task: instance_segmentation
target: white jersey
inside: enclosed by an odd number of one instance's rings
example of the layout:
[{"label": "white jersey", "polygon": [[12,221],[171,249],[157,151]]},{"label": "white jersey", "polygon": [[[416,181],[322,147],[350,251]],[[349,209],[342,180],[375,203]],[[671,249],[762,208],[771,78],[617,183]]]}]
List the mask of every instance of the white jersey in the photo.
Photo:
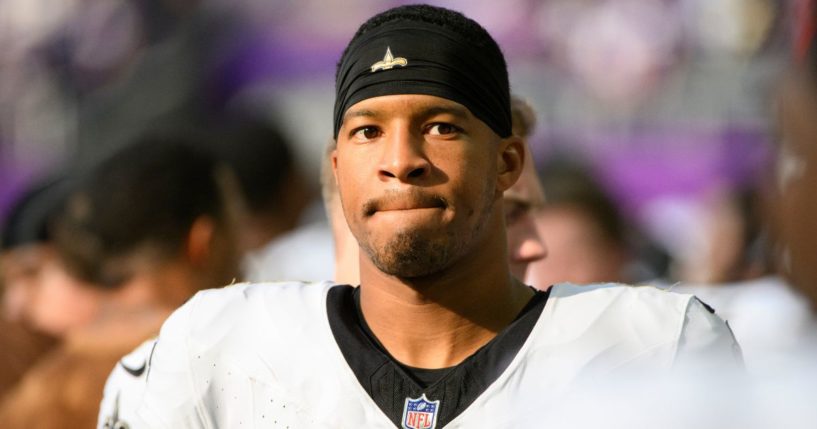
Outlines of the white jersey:
[{"label": "white jersey", "polygon": [[[282,283],[278,284],[243,284],[199,293],[166,321],[150,360],[145,383],[120,383],[121,369],[116,369],[106,389],[99,425],[113,414],[111,396],[120,398],[117,416],[131,428],[240,428],[244,427],[319,428],[436,428],[517,427],[545,409],[528,400],[525,409],[519,409],[519,398],[541,398],[540,404],[605,377],[636,371],[664,371],[705,357],[708,363],[737,367],[741,353],[727,325],[691,295],[682,295],[647,287],[558,285],[533,300],[538,301],[492,342],[428,387],[417,383],[358,327],[353,288],[325,283]],[[120,399],[125,397],[141,399],[126,404]]]},{"label": "white jersey", "polygon": [[[767,372],[774,373],[787,364],[791,357],[802,353],[803,346],[809,347],[817,330],[817,324],[811,311],[808,299],[790,288],[780,276],[770,276],[731,284],[709,285],[682,285],[671,288],[674,292],[693,294],[714,307],[720,316],[728,320],[743,351],[749,373],[758,374]],[[813,355],[812,351],[805,355]]]}]

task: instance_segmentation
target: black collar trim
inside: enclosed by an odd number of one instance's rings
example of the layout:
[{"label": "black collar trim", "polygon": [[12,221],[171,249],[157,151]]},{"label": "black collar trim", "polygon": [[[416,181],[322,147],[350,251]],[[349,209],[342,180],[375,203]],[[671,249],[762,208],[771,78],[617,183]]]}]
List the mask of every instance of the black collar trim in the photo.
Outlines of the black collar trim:
[{"label": "black collar trim", "polygon": [[356,288],[349,286],[337,286],[330,289],[327,296],[327,314],[332,333],[345,359],[363,388],[386,415],[398,427],[402,427],[403,409],[407,398],[418,398],[424,395],[431,401],[440,400],[437,419],[437,427],[443,427],[459,415],[472,403],[506,370],[526,341],[537,322],[547,302],[548,292],[537,292],[513,322],[504,329],[492,340],[458,365],[453,367],[431,384],[424,387],[398,362],[386,351],[369,330],[358,310],[356,303]]}]

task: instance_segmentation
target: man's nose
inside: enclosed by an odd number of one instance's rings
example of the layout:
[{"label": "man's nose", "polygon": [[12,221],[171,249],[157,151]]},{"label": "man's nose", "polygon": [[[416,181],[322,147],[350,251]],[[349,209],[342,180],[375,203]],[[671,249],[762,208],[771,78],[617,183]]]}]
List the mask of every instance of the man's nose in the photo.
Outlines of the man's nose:
[{"label": "man's nose", "polygon": [[412,182],[423,179],[429,175],[432,166],[423,152],[424,138],[420,135],[416,135],[406,128],[395,131],[383,141],[383,152],[380,162],[378,176],[382,181],[397,180],[401,182]]}]

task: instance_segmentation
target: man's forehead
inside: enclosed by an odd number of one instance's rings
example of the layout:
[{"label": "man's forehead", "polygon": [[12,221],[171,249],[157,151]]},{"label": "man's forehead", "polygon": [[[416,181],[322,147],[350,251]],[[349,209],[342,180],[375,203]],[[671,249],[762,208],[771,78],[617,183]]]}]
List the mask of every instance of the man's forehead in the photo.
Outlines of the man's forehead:
[{"label": "man's forehead", "polygon": [[390,115],[397,113],[426,116],[432,116],[440,114],[449,114],[467,120],[475,117],[468,108],[461,104],[451,100],[435,96],[418,94],[401,94],[399,95],[389,95],[369,98],[352,105],[345,113],[343,117],[344,122],[353,118],[362,117],[376,118]]}]

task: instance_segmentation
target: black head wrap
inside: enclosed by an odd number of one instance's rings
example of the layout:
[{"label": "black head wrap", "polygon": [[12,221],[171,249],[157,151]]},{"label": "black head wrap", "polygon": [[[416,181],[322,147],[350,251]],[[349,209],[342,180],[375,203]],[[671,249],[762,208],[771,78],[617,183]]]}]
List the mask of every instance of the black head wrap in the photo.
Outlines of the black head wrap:
[{"label": "black head wrap", "polygon": [[336,97],[334,109],[334,136],[337,138],[345,113],[349,107],[363,100],[379,96],[401,94],[421,94],[442,97],[462,104],[501,137],[510,137],[512,127],[509,83],[504,58],[500,50],[494,46],[478,47],[458,33],[434,24],[409,20],[396,20],[382,25],[365,33],[351,43],[339,67],[336,82]]}]

